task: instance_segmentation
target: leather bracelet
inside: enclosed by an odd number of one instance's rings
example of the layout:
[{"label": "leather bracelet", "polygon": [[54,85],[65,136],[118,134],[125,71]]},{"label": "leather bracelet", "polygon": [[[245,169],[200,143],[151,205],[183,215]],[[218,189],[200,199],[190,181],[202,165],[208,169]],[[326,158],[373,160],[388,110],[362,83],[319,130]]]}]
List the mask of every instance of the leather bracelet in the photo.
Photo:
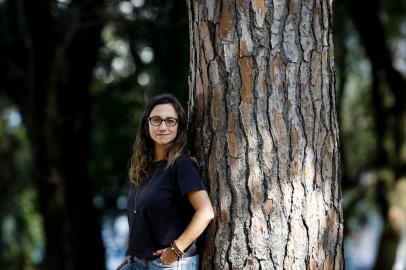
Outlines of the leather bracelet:
[{"label": "leather bracelet", "polygon": [[174,248],[172,244],[171,245],[170,249],[178,258],[182,256],[183,255],[179,254],[179,252]]},{"label": "leather bracelet", "polygon": [[171,244],[171,248],[178,257],[182,257],[184,253],[184,252],[179,249],[176,244],[175,239]]}]

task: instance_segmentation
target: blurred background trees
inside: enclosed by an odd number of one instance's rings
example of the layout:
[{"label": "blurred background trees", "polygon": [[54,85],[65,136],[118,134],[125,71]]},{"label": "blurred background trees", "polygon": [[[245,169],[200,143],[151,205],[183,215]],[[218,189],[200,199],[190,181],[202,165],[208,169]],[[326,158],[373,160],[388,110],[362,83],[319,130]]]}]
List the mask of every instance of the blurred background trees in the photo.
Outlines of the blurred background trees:
[{"label": "blurred background trees", "polygon": [[[406,33],[405,15],[406,5],[400,1],[375,1],[337,1],[336,5],[335,30],[337,95],[340,123],[342,162],[342,181],[344,192],[344,202],[346,231],[347,263],[350,269],[364,266],[368,269],[391,269],[394,262],[399,241],[404,235],[406,203],[400,196],[395,196],[405,183],[406,155],[405,135],[406,131],[405,104],[405,95],[406,85],[405,80],[406,68],[405,55],[406,45],[405,41]],[[398,258],[405,257],[402,253]]]},{"label": "blurred background trees", "polygon": [[[163,91],[175,93],[186,106],[188,91],[187,81],[189,52],[186,1],[132,0],[80,0],[29,1],[25,0],[0,0],[0,213],[1,233],[0,265],[2,269],[31,269],[35,266],[53,268],[63,255],[69,258],[64,269],[84,267],[88,264],[102,270],[104,252],[108,261],[111,255],[108,249],[121,243],[110,242],[115,237],[107,234],[117,223],[125,212],[127,184],[127,166],[137,126],[137,120],[146,100],[152,95]],[[405,122],[406,36],[406,2],[398,0],[348,1],[335,1],[335,38],[337,97],[340,122],[346,239],[347,269],[355,269],[359,266],[380,269],[390,269],[394,263],[397,249],[406,225],[405,176],[406,165]],[[122,249],[114,249],[118,258],[124,255]],[[45,250],[45,241],[56,248]],[[54,256],[55,262],[42,260]]]}]

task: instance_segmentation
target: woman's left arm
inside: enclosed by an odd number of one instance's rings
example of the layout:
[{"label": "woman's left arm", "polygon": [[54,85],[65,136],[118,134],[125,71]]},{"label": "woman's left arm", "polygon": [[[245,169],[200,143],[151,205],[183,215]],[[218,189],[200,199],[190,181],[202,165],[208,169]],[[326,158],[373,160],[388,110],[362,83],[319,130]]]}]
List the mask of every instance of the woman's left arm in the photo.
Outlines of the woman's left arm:
[{"label": "woman's left arm", "polygon": [[[198,191],[194,191],[188,192],[188,198],[192,205],[195,210],[195,212],[190,222],[183,233],[174,241],[177,248],[183,252],[194,241],[200,236],[209,223],[214,217],[214,213],[213,208],[206,190],[200,190]],[[164,264],[168,264],[176,261],[177,257],[170,248],[155,251],[153,255],[160,256],[160,261]]]},{"label": "woman's left arm", "polygon": [[188,193],[188,198],[192,205],[195,210],[195,213],[192,218],[191,221],[184,231],[176,241],[176,245],[182,252],[195,240],[201,235],[209,223],[214,217],[214,213],[213,208],[206,190],[200,190],[198,191],[192,191]]}]

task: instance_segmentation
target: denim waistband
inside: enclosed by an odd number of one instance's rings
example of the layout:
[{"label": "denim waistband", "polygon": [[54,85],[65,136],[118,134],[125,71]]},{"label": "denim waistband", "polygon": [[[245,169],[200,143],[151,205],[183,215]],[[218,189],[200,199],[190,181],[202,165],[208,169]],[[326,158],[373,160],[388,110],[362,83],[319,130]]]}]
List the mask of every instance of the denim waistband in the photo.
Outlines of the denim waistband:
[{"label": "denim waistband", "polygon": [[[159,257],[158,257],[154,259],[138,258],[140,257],[133,256],[132,261],[134,261],[140,264],[145,268],[147,268],[154,264],[155,261],[159,260]],[[192,257],[197,255],[198,254],[191,255],[183,254],[185,255],[181,257],[183,258],[187,258]]]},{"label": "denim waistband", "polygon": [[[146,264],[151,261],[153,261],[159,258],[159,256],[158,256],[154,258],[145,258],[141,257],[133,256],[133,258],[138,260],[140,262],[144,262],[144,264]],[[182,256],[182,258],[192,257],[193,256],[197,255],[197,252],[194,252],[189,251],[185,252]]]}]

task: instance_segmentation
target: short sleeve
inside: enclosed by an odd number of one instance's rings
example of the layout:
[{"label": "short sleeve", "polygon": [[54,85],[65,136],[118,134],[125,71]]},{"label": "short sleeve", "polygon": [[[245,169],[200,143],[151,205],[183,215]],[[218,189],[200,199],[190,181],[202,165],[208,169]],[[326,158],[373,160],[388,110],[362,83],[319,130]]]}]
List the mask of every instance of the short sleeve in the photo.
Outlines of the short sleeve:
[{"label": "short sleeve", "polygon": [[179,186],[182,196],[192,191],[202,190],[206,189],[203,183],[197,166],[188,156],[182,155],[178,159],[174,167],[175,171],[175,179]]}]

